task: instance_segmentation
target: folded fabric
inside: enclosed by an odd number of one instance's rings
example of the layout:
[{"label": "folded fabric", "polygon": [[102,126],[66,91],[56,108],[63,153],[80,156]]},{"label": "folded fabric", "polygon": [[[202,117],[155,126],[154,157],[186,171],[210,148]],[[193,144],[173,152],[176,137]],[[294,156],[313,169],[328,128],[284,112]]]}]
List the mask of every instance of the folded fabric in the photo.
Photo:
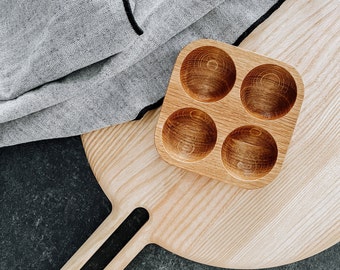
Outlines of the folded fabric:
[{"label": "folded fabric", "polygon": [[67,1],[63,0],[44,2],[36,0],[23,1],[17,0],[8,0],[0,2],[0,146],[4,146],[37,140],[78,135],[92,130],[135,119],[143,108],[156,102],[164,96],[174,62],[181,48],[191,41],[201,38],[210,38],[229,43],[233,42],[256,21],[273,7],[277,7],[282,1],[267,0],[261,1],[250,0],[242,1],[194,1],[166,0],[149,1],[145,0],[123,1],[108,0],[86,1]]}]

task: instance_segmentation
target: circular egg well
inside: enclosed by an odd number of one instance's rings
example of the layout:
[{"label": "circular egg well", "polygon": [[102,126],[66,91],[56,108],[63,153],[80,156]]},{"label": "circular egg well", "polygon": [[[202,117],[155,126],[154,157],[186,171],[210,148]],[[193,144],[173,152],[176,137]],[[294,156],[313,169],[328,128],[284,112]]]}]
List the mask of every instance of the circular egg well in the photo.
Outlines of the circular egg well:
[{"label": "circular egg well", "polygon": [[273,167],[275,165],[278,153],[276,142],[270,133],[260,127],[249,125],[247,126],[243,126],[236,129],[229,134],[223,143],[221,153],[223,163],[228,172],[236,178],[244,180],[252,180],[260,178],[266,175]]},{"label": "circular egg well", "polygon": [[182,64],[180,72],[180,77],[182,85],[187,94],[194,99],[204,102],[213,102],[221,99],[227,95],[234,85],[236,78],[236,70],[235,65],[231,57],[223,50],[212,46],[203,46],[194,50],[187,55]]},{"label": "circular egg well", "polygon": [[297,96],[297,87],[293,77],[287,70],[277,65],[270,64],[266,64],[257,67],[250,71],[246,76],[243,81],[240,92],[241,102],[248,112],[256,117],[263,119],[276,119],[281,117],[288,113],[294,104]]},{"label": "circular egg well", "polygon": [[217,131],[216,126],[212,118],[206,113],[198,109],[192,108],[184,108],[176,111],[170,115],[164,124],[162,132],[162,138],[165,149],[175,159],[188,162],[192,162],[200,160],[207,156],[215,146],[217,135]]}]

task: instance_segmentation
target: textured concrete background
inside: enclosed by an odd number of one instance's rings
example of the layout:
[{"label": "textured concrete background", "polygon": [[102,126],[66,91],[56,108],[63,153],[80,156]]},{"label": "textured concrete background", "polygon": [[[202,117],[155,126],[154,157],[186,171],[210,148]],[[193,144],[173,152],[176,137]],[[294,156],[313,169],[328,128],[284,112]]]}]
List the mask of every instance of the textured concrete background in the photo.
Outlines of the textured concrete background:
[{"label": "textured concrete background", "polygon": [[[0,225],[0,269],[59,269],[93,232],[111,211],[111,206],[95,179],[87,162],[79,136],[70,138],[29,143],[0,149],[0,212],[1,216]],[[166,270],[183,269],[214,270],[219,268],[211,267],[195,263],[179,257],[155,245],[148,245],[131,263],[127,269],[159,269]],[[313,269],[340,269],[339,244],[317,255],[300,262],[281,267],[273,268],[278,270]],[[113,249],[119,249],[136,222],[146,218],[137,216],[131,219],[116,237]],[[99,269],[95,261],[93,269]]]}]

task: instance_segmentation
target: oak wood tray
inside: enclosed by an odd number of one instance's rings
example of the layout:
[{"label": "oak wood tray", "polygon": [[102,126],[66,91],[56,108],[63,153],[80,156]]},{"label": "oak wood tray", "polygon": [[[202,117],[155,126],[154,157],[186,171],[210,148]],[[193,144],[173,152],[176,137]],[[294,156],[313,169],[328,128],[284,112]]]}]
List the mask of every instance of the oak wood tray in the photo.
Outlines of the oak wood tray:
[{"label": "oak wood tray", "polygon": [[303,98],[303,83],[301,77],[295,69],[285,63],[233,46],[213,40],[202,39],[192,42],[183,49],[176,60],[155,132],[155,143],[160,156],[169,163],[208,177],[249,189],[253,189],[262,187],[273,181],[280,171],[283,163],[301,106]]},{"label": "oak wood tray", "polygon": [[291,1],[286,2],[242,43],[240,47],[283,61],[295,67],[301,75],[305,85],[304,101],[300,113],[282,169],[275,181],[260,189],[247,190],[170,165],[161,159],[154,145],[154,136],[159,110],[148,112],[142,120],[96,131],[81,136],[89,162],[100,185],[113,205],[113,211],[94,233],[65,265],[62,269],[80,269],[132,211],[139,206],[148,210],[150,219],[110,263],[106,269],[122,269],[149,243],[155,243],[181,256],[204,264],[229,268],[263,268],[291,263],[313,255],[337,243],[340,239],[340,219],[339,206],[340,192],[339,87],[339,21],[338,2],[334,0],[322,1]]}]

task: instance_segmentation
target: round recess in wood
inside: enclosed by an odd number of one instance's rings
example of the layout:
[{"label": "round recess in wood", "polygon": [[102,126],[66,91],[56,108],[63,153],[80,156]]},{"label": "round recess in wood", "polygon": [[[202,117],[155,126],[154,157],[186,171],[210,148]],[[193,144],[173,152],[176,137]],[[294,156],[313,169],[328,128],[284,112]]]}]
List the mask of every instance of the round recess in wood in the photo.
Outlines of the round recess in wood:
[{"label": "round recess in wood", "polygon": [[208,155],[214,147],[217,139],[217,131],[216,126],[212,118],[206,113],[198,109],[192,108],[183,108],[172,113],[168,118],[164,124],[162,132],[162,138],[165,149],[175,159],[188,162],[193,162],[202,159]]},{"label": "round recess in wood", "polygon": [[265,64],[257,67],[250,71],[246,76],[243,81],[240,92],[240,95],[243,105],[250,114],[262,119],[276,119],[281,117],[288,113],[294,104],[297,96],[297,87],[293,77],[287,70],[277,65],[269,64]]},{"label": "round recess in wood", "polygon": [[246,180],[252,180],[260,178],[266,175],[272,169],[276,162],[278,151],[276,143],[271,134],[262,128],[257,126],[250,125],[237,128],[228,135],[223,144],[221,154],[223,163],[230,174],[239,179]]},{"label": "round recess in wood", "polygon": [[231,57],[223,50],[212,46],[203,46],[194,50],[187,55],[182,64],[180,72],[180,77],[182,85],[187,94],[198,101],[207,102],[213,102],[221,99],[227,95],[234,85],[236,77],[236,70],[235,65]]}]

